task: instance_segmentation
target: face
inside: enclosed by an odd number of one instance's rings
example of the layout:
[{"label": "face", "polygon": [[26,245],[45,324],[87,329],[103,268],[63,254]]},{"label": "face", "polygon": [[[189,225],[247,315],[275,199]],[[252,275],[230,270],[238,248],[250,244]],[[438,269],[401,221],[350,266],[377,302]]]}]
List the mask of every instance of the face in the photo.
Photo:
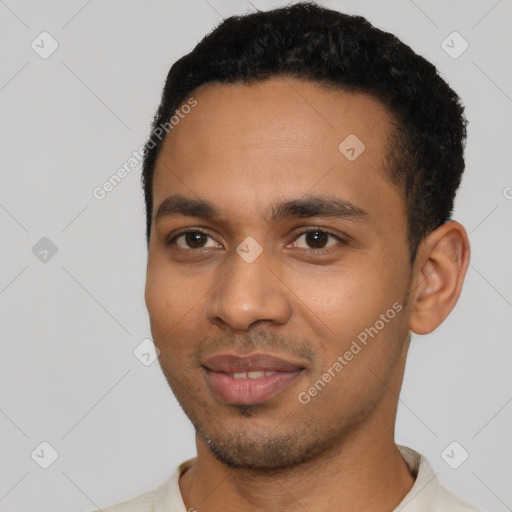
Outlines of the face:
[{"label": "face", "polygon": [[384,161],[391,118],[382,103],[367,94],[336,91],[292,79],[276,78],[253,85],[207,84],[192,94],[198,104],[186,114],[167,136],[155,170],[153,190],[154,207],[147,268],[146,300],[154,342],[160,351],[159,361],[168,383],[198,432],[198,441],[219,460],[231,466],[260,469],[289,467],[316,458],[347,440],[356,431],[378,435],[384,424],[392,428],[408,339],[406,298],[411,285],[404,198],[386,179]]}]

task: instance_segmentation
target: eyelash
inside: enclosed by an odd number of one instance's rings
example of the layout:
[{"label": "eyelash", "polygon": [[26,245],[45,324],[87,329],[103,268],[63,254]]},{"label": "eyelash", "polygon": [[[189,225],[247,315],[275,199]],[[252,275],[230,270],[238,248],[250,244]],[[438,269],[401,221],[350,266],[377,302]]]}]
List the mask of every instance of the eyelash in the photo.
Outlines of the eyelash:
[{"label": "eyelash", "polygon": [[[336,239],[339,244],[343,245],[347,245],[347,241],[327,229],[318,227],[309,227],[298,232],[295,236],[294,241],[304,234],[312,232],[317,232],[324,233]],[[201,233],[213,239],[213,237],[206,231],[200,228],[196,228],[192,229],[186,229],[175,234],[166,241],[166,246],[171,246],[178,237],[191,233]],[[330,246],[324,249],[302,249],[314,254],[324,254],[330,252],[336,247],[334,246]],[[198,251],[205,248],[186,248],[188,249],[178,248],[182,250]]]}]

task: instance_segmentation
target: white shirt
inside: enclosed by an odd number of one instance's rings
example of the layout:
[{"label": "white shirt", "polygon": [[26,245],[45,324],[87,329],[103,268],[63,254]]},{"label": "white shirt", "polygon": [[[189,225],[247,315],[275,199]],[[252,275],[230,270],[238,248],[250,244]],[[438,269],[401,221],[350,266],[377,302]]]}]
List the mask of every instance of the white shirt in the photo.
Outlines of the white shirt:
[{"label": "white shirt", "polygon": [[[422,455],[408,447],[397,445],[411,472],[416,478],[412,488],[393,512],[479,512],[478,510],[458,498],[440,484],[427,459]],[[179,489],[179,476],[194,464],[195,458],[184,462],[177,467],[170,477],[156,488],[128,501],[102,509],[105,512],[187,512]]]}]

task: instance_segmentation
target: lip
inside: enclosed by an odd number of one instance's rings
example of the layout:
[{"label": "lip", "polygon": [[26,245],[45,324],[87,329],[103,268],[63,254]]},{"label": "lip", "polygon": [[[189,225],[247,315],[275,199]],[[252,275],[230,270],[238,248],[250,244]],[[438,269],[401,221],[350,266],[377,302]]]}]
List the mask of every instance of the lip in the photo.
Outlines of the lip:
[{"label": "lip", "polygon": [[266,353],[257,353],[246,356],[240,356],[233,354],[221,354],[213,356],[207,359],[203,364],[207,369],[218,372],[230,373],[256,371],[277,371],[288,372],[303,368],[299,363],[295,364],[270,354]]},{"label": "lip", "polygon": [[[239,356],[232,354],[221,354],[208,358],[203,365],[206,381],[212,393],[223,402],[231,404],[252,404],[263,403],[290,386],[297,380],[304,371],[304,367],[269,354],[258,353],[247,356]],[[256,378],[235,378],[233,374],[241,374],[249,372],[273,372]]]}]

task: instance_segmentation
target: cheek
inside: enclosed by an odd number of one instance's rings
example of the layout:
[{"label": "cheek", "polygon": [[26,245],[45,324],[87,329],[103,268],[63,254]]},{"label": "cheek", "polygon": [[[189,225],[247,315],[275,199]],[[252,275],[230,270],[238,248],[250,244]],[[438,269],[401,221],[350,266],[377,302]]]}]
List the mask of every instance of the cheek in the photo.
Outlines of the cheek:
[{"label": "cheek", "polygon": [[308,379],[308,383],[302,391],[306,393],[317,392],[319,380],[327,378],[329,382],[312,402],[310,412],[317,410],[335,416],[351,411],[353,415],[363,414],[379,402],[386,390],[393,371],[399,359],[407,330],[404,307],[400,302],[402,297],[396,286],[390,281],[375,282],[371,280],[363,284],[354,276],[353,280],[339,276],[323,286],[304,280],[304,290],[308,289],[307,300],[301,307],[311,320],[309,327],[316,325],[323,329],[323,334],[316,335],[315,348],[319,357],[318,362]]},{"label": "cheek", "polygon": [[201,298],[204,294],[204,290],[199,289],[184,272],[178,272],[163,262],[154,260],[150,262],[146,278],[145,297],[154,342],[162,352],[168,351],[172,345],[173,352],[180,350],[179,344],[174,341],[180,339],[184,329],[194,329],[190,317],[195,314],[196,308],[201,307]]},{"label": "cheek", "polygon": [[297,304],[301,303],[309,309],[319,321],[323,322],[335,332],[364,320],[378,319],[380,314],[385,312],[394,302],[402,300],[405,289],[404,277],[393,274],[391,269],[379,271],[375,264],[357,268],[353,267],[341,267],[336,271],[325,272],[320,269],[311,272],[301,271],[290,271],[283,275],[283,280],[290,288],[298,299]]},{"label": "cheek", "polygon": [[323,274],[317,273],[295,272],[286,276],[286,280],[299,300],[295,300],[295,309],[299,322],[309,324],[307,328],[315,334],[318,354],[322,360],[321,364],[328,366],[349,349],[354,340],[367,341],[368,345],[360,344],[365,353],[363,357],[356,357],[361,361],[368,361],[367,357],[381,363],[386,352],[398,349],[406,329],[405,307],[402,303],[407,285],[402,273],[393,271],[393,268],[381,269],[374,261],[373,265],[361,265]]},{"label": "cheek", "polygon": [[185,316],[195,303],[199,302],[201,297],[205,292],[201,284],[201,279],[185,268],[171,265],[164,254],[155,254],[149,256],[146,279],[145,296],[148,312],[152,320],[161,323],[173,324],[179,319]]}]

